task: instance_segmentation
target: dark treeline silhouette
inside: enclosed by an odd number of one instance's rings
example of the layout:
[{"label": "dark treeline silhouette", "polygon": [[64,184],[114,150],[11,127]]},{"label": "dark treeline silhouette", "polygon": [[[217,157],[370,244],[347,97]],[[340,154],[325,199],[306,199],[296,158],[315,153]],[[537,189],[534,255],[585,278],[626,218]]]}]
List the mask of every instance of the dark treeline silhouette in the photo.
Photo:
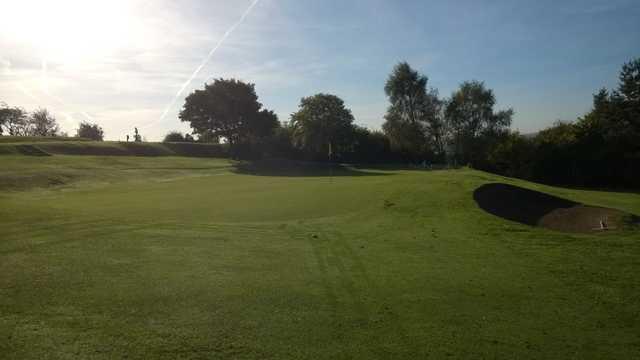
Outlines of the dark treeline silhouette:
[{"label": "dark treeline silhouette", "polygon": [[9,107],[4,103],[0,103],[0,135],[6,134],[10,136],[57,136],[61,135],[60,129],[54,116],[46,109],[42,108],[30,113],[19,107]]},{"label": "dark treeline silhouette", "polygon": [[[638,188],[640,176],[640,57],[625,64],[620,71],[618,88],[612,90],[602,89],[593,97],[593,109],[575,122],[558,122],[534,135],[524,136],[510,129],[514,110],[495,110],[496,99],[493,91],[480,81],[465,81],[447,98],[441,98],[437,90],[428,86],[428,77],[415,70],[406,62],[397,63],[383,87],[389,101],[381,132],[356,125],[353,114],[341,98],[333,94],[321,93],[302,98],[297,111],[281,123],[274,112],[260,103],[253,84],[233,79],[217,79],[188,95],[179,116],[181,121],[189,123],[193,133],[186,135],[174,130],[165,136],[164,142],[225,142],[231,157],[241,159],[280,158],[294,160],[349,163],[444,164],[451,166],[467,165],[479,169],[540,182],[565,185]],[[44,108],[29,114],[24,109],[0,103],[0,135],[25,136],[61,136],[56,119]],[[104,133],[99,125],[82,122],[77,133],[78,137],[102,140]],[[136,127],[132,141],[141,142],[142,138]]]},{"label": "dark treeline silhouette", "polygon": [[[56,137],[67,137],[67,134],[61,130],[57,121],[54,115],[44,108],[37,109],[31,113],[20,107],[10,107],[6,103],[0,102],[0,135],[17,136]],[[102,141],[104,137],[104,130],[97,124],[93,124],[84,121],[80,123],[75,136],[79,138],[90,139],[98,141]]]},{"label": "dark treeline silhouette", "polygon": [[487,154],[486,161],[479,166],[485,169],[506,175],[547,183],[582,186],[639,188],[640,184],[640,57],[623,65],[619,75],[619,83],[617,89],[610,91],[604,88],[594,95],[592,110],[574,122],[558,122],[533,136],[526,137],[516,133],[505,133],[495,139]]},{"label": "dark treeline silhouette", "polygon": [[193,137],[189,134],[183,134],[182,132],[176,131],[172,131],[165,135],[163,142],[167,143],[178,142],[193,142],[195,141]]},{"label": "dark treeline silhouette", "polygon": [[[479,81],[464,82],[450,99],[441,99],[436,89],[427,87],[428,79],[404,61],[395,66],[383,88],[390,102],[381,131],[370,130],[354,124],[354,116],[341,98],[332,94],[321,93],[302,98],[298,109],[287,121],[280,123],[273,111],[262,108],[253,85],[234,79],[218,79],[189,95],[180,114],[180,120],[189,123],[199,141],[224,141],[229,144],[231,156],[243,159],[253,159],[265,157],[278,157],[296,160],[362,163],[447,163],[454,164],[481,163],[492,139],[508,132],[513,110],[494,111],[495,97],[492,90]],[[180,141],[181,134],[171,132],[164,141]]]},{"label": "dark treeline silhouette", "polygon": [[[437,90],[428,86],[428,77],[413,69],[405,61],[396,65],[388,78],[384,88],[389,104],[381,131],[373,131],[354,124],[355,119],[343,100],[334,95],[322,93],[302,98],[298,110],[287,121],[280,123],[273,111],[263,109],[253,85],[236,80],[218,79],[187,97],[180,119],[189,123],[199,141],[226,141],[233,157],[247,159],[274,157],[302,160],[362,163],[408,163],[464,165],[505,175],[547,183],[584,186],[637,187],[640,167],[640,58],[624,65],[620,74],[620,84],[614,91],[603,89],[595,95],[593,110],[575,122],[560,122],[532,136],[524,136],[510,129],[514,110],[495,110],[496,99],[493,91],[480,81],[465,81],[447,98],[440,98]],[[168,134],[166,141],[181,141],[179,134]]]}]

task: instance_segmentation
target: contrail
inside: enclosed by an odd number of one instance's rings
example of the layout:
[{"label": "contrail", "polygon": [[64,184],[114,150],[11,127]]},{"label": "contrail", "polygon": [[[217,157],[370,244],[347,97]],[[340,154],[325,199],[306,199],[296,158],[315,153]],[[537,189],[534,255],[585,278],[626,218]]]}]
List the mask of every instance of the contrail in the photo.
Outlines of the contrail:
[{"label": "contrail", "polygon": [[158,120],[144,126],[145,128],[155,123],[163,120],[171,109],[175,104],[188,86],[211,59],[214,54],[218,49],[237,27],[242,24],[245,19],[260,0],[253,0],[252,2],[244,12],[237,22],[232,25],[223,35],[214,47],[210,51],[201,63],[195,70],[185,83],[181,87],[174,97],[164,110],[162,114]]},{"label": "contrail", "polygon": [[[52,100],[65,109],[69,108],[68,104],[59,97],[52,94],[49,89],[48,70],[48,64],[46,58],[42,58],[42,62],[41,77],[41,81],[40,92],[44,95]],[[87,113],[83,111],[78,112],[90,121],[94,121],[92,117]],[[67,118],[67,121],[71,122],[72,116],[67,112],[63,111],[63,115]]]},{"label": "contrail", "polygon": [[[33,100],[37,101],[41,100],[19,82],[14,82],[14,85],[25,95]],[[10,77],[14,76],[14,72],[11,68],[11,62],[2,58],[0,58],[0,64],[2,64],[4,68],[4,75],[10,76]]]},{"label": "contrail", "polygon": [[[67,104],[60,98],[54,95],[49,91],[48,80],[48,66],[47,61],[44,57],[41,63],[40,88],[36,90],[43,95],[53,100],[61,106],[61,108],[69,108]],[[35,95],[36,94],[20,81],[13,83],[23,94],[40,104],[44,103],[43,99]],[[0,59],[0,62],[5,66],[4,73],[9,76],[14,76],[15,74],[11,68],[11,64],[8,60]],[[67,120],[67,122],[72,123],[74,119],[70,113],[66,111],[60,111]],[[78,112],[91,121],[93,121],[93,119],[90,115],[83,111]],[[55,111],[57,107],[53,106],[53,110]]]}]

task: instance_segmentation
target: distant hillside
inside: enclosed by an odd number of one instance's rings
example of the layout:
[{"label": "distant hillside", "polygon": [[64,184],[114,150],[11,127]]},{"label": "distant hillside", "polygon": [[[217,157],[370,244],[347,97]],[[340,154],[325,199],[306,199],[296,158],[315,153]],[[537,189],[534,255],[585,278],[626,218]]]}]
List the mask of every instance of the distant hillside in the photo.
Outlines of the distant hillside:
[{"label": "distant hillside", "polygon": [[83,141],[92,141],[91,139],[74,137],[68,137],[58,136],[54,137],[36,136],[0,136],[0,144],[7,143],[21,143],[44,142],[65,142],[70,141],[74,142]]},{"label": "distant hillside", "polygon": [[17,154],[36,156],[61,155],[95,155],[132,156],[178,156],[201,157],[227,157],[227,146],[223,144],[179,143],[160,143],[144,142],[140,143],[130,142],[102,142],[73,138],[48,138],[26,137],[0,137],[0,155]]}]

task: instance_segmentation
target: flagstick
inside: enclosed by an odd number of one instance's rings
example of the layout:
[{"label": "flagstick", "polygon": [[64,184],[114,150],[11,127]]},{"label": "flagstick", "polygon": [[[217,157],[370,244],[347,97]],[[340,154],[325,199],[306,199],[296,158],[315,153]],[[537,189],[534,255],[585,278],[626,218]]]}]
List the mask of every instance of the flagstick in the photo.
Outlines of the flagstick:
[{"label": "flagstick", "polygon": [[332,144],[333,143],[329,142],[329,151],[328,156],[330,172],[330,183],[332,183],[333,179],[333,174],[332,161],[332,157],[333,153],[332,150]]}]

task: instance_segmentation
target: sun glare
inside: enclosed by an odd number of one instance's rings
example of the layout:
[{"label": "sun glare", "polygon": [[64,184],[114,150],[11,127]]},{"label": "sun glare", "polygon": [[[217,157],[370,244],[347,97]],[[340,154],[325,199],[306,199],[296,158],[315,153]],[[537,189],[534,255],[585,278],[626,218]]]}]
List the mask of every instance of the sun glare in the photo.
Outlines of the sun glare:
[{"label": "sun glare", "polygon": [[22,0],[20,1],[3,1],[1,11],[4,15],[0,27],[4,36],[22,44],[31,47],[38,57],[47,61],[68,64],[80,63],[110,56],[116,51],[127,47],[140,40],[139,26],[135,20],[132,2],[124,0],[108,0],[102,1],[80,0]]}]

